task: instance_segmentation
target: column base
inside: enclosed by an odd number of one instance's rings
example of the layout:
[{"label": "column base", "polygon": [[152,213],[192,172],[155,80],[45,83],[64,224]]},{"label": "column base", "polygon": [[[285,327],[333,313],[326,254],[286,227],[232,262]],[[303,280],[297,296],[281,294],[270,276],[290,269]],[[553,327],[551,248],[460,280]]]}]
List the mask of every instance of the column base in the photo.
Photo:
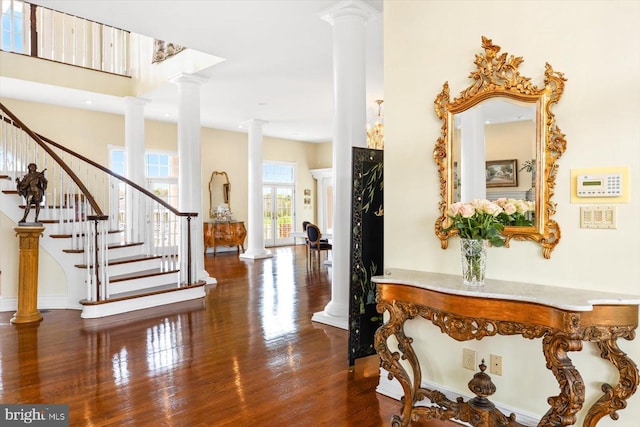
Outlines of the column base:
[{"label": "column base", "polygon": [[341,316],[335,316],[329,313],[325,310],[326,311],[318,312],[314,313],[311,320],[314,322],[316,322],[346,330],[348,330],[348,318]]},{"label": "column base", "polygon": [[207,285],[214,285],[218,284],[216,278],[209,276],[209,273],[205,270],[203,270],[199,272],[197,276],[198,276],[199,280],[203,280],[205,281]]},{"label": "column base", "polygon": [[238,256],[242,259],[251,259],[251,260],[267,258],[272,258],[273,254],[269,251],[265,250],[259,251],[257,251],[248,250]]},{"label": "column base", "polygon": [[25,324],[39,322],[43,320],[43,318],[40,312],[36,311],[31,313],[25,314],[15,313],[13,317],[11,318],[10,323],[13,324]]}]

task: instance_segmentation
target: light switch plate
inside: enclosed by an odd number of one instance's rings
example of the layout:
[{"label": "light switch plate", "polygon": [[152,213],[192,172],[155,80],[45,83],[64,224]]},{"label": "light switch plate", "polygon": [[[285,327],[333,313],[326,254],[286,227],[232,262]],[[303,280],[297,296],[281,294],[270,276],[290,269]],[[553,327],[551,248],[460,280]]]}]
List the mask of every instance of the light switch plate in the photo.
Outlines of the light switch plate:
[{"label": "light switch plate", "polygon": [[616,220],[616,206],[610,205],[600,205],[596,206],[584,206],[580,207],[580,228],[586,228],[613,229],[617,229]]}]

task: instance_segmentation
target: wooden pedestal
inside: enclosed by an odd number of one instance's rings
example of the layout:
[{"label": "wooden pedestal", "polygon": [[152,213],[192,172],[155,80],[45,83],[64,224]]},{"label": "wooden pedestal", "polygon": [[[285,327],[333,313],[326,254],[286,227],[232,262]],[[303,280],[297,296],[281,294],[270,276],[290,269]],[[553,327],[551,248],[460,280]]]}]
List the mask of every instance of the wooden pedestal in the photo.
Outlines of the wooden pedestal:
[{"label": "wooden pedestal", "polygon": [[21,226],[14,228],[16,235],[20,238],[19,247],[19,267],[18,308],[11,320],[11,324],[20,324],[38,322],[42,320],[42,316],[37,307],[38,268],[39,248],[39,239],[45,228],[41,226]]}]

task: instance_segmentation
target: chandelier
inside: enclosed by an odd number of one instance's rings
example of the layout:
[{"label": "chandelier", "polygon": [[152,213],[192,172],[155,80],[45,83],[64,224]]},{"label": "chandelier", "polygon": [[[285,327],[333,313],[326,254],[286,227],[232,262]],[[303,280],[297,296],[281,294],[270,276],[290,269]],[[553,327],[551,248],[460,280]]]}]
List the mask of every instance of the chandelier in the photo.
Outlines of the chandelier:
[{"label": "chandelier", "polygon": [[384,101],[382,100],[375,100],[378,106],[378,110],[377,119],[372,128],[367,123],[367,147],[371,149],[378,149],[382,150],[384,147],[384,124],[382,123],[381,112],[381,106]]}]

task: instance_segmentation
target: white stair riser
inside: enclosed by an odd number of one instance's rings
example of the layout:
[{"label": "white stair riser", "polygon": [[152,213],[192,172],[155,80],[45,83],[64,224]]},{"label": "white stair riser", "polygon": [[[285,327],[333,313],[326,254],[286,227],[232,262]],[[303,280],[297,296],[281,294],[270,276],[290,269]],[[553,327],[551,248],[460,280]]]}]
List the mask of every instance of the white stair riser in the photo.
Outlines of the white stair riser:
[{"label": "white stair riser", "polygon": [[108,267],[109,276],[115,276],[119,275],[132,273],[137,271],[141,271],[148,270],[156,268],[160,268],[162,259],[153,259],[140,261],[130,262],[120,264],[110,265]]},{"label": "white stair riser", "polygon": [[127,246],[110,248],[108,250],[108,257],[110,260],[120,258],[141,255],[144,253],[144,245],[135,245],[131,246]]},{"label": "white stair riser", "polygon": [[175,272],[170,274],[165,274],[147,277],[110,283],[109,282],[110,295],[126,292],[136,291],[163,285],[174,281],[177,283],[179,279],[179,273]]},{"label": "white stair riser", "polygon": [[126,300],[92,305],[87,305],[83,306],[81,317],[87,319],[98,318],[148,308],[184,301],[201,298],[205,297],[205,287],[190,288],[183,290]]}]

